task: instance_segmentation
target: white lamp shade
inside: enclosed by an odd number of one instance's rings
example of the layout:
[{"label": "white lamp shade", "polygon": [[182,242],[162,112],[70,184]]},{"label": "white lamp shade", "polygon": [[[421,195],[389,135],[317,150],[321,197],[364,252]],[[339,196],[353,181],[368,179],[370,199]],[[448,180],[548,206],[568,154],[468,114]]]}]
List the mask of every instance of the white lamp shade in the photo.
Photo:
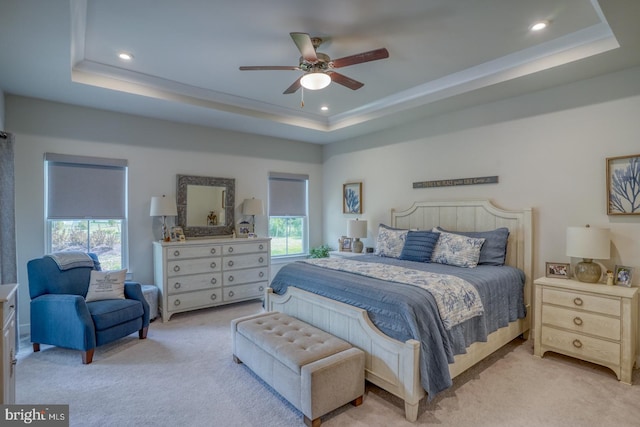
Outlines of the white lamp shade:
[{"label": "white lamp shade", "polygon": [[331,77],[325,73],[319,72],[306,73],[301,79],[300,83],[303,87],[309,90],[317,90],[322,89],[328,86],[331,82]]},{"label": "white lamp shade", "polygon": [[587,259],[610,259],[610,236],[609,229],[590,227],[568,227],[566,238],[566,255],[572,257]]},{"label": "white lamp shade", "polygon": [[177,216],[177,207],[175,199],[166,197],[164,196],[153,196],[151,200],[150,212],[150,216]]},{"label": "white lamp shade", "polygon": [[262,200],[253,198],[251,199],[245,199],[243,203],[243,207],[242,214],[245,215],[264,215],[264,208]]},{"label": "white lamp shade", "polygon": [[357,220],[349,220],[347,224],[347,237],[358,238],[367,238],[367,221],[365,220],[361,221]]}]

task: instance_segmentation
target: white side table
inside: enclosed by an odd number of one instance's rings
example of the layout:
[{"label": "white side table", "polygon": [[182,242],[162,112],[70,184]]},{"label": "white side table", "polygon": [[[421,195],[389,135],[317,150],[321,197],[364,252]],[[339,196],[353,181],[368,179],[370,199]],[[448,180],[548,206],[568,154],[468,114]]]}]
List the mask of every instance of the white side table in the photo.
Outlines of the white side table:
[{"label": "white side table", "polygon": [[348,258],[360,256],[365,255],[365,252],[359,253],[350,252],[344,251],[330,251],[329,254],[330,258]]}]

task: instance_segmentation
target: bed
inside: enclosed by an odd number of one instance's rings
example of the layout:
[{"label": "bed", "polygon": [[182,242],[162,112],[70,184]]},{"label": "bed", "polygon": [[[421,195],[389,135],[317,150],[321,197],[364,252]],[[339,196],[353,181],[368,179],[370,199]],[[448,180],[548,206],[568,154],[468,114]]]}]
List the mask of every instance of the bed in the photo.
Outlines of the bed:
[{"label": "bed", "polygon": [[[365,373],[367,380],[404,400],[406,420],[416,421],[418,413],[418,404],[427,394],[430,379],[421,378],[421,367],[424,373],[425,360],[433,356],[426,354],[422,335],[400,340],[394,338],[392,333],[386,334],[370,320],[378,315],[373,310],[370,317],[364,304],[357,303],[348,304],[320,294],[330,295],[329,291],[318,291],[309,287],[312,281],[332,283],[331,275],[344,273],[339,271],[327,272],[326,280],[319,272],[305,279],[300,276],[290,275],[287,285],[283,287],[279,278],[281,271],[272,283],[273,288],[268,289],[265,304],[266,309],[284,312],[316,326],[346,340],[366,352]],[[505,263],[512,270],[517,269],[523,276],[521,292],[523,311],[520,315],[493,331],[489,331],[481,341],[465,344],[464,353],[455,355],[441,369],[440,376],[452,379],[518,336],[528,337],[530,325],[532,278],[532,210],[508,211],[498,208],[488,201],[430,201],[414,203],[410,209],[399,211],[392,210],[390,226],[397,228],[427,230],[437,227],[452,231],[487,231],[507,227],[509,232]],[[466,270],[465,274],[474,269],[459,269]],[[301,268],[298,263],[292,268]],[[367,256],[357,257],[364,260]],[[314,266],[305,269],[319,268]],[[352,280],[354,286],[358,283]]]}]

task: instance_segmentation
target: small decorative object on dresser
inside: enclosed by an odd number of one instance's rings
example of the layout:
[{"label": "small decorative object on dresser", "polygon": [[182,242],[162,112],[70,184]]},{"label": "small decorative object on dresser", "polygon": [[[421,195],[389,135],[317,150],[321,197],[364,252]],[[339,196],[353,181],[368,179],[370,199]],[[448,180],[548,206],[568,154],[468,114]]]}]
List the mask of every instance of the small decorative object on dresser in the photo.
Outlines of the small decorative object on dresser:
[{"label": "small decorative object on dresser", "polygon": [[362,183],[358,182],[359,183],[351,183],[343,184],[343,213],[350,214],[362,214]]},{"label": "small decorative object on dresser", "polygon": [[605,366],[613,370],[620,381],[631,385],[633,367],[636,360],[636,342],[638,322],[638,288],[628,288],[585,283],[572,280],[564,280],[553,278],[540,278],[534,281],[536,286],[535,299],[535,326],[534,355],[541,358],[546,351],[552,351]]},{"label": "small decorative object on dresser", "polygon": [[546,262],[545,276],[548,277],[559,278],[563,278],[567,279],[570,275],[570,263],[560,263]]},{"label": "small decorative object on dresser", "polygon": [[354,239],[352,243],[352,251],[356,253],[362,253],[364,245],[360,240],[360,238],[367,238],[367,221],[361,221],[356,219],[354,220],[349,220],[347,224],[347,235]]},{"label": "small decorative object on dresser", "polygon": [[344,236],[342,236],[339,240],[339,251],[342,251],[351,252],[351,247],[352,239],[348,237]]},{"label": "small decorative object on dresser", "polygon": [[593,259],[609,259],[610,255],[610,242],[609,229],[590,227],[588,224],[584,227],[568,227],[566,237],[566,255],[572,257],[579,258],[583,258],[582,262],[577,263],[574,270],[574,275],[580,282],[595,283],[599,282],[602,276],[602,270],[599,264],[593,262]]},{"label": "small decorative object on dresser", "polygon": [[617,265],[615,266],[614,279],[616,285],[630,287],[632,282],[633,274],[633,268],[631,267]]},{"label": "small decorative object on dresser", "polygon": [[155,217],[162,217],[162,241],[170,241],[170,236],[167,229],[166,222],[166,216],[177,216],[177,209],[176,200],[172,198],[163,195],[161,196],[156,196],[152,197],[151,201],[150,210],[150,216]]}]

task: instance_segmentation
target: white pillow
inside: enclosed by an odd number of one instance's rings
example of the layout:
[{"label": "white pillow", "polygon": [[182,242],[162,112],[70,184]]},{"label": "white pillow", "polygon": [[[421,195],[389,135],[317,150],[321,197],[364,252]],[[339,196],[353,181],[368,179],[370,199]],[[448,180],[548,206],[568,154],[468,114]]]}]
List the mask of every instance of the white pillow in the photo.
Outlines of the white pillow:
[{"label": "white pillow", "polygon": [[400,257],[402,250],[404,246],[408,230],[404,229],[397,229],[381,224],[379,226],[376,244],[376,250],[375,255],[396,258]]},{"label": "white pillow", "polygon": [[124,290],[124,285],[127,269],[112,271],[100,271],[92,270],[91,275],[90,282],[87,294],[85,298],[87,302],[100,300],[113,299],[125,299]]},{"label": "white pillow", "polygon": [[431,262],[469,268],[477,267],[480,255],[480,250],[485,240],[484,238],[475,238],[439,231],[434,227],[433,232],[440,232],[440,236],[432,254]]}]

